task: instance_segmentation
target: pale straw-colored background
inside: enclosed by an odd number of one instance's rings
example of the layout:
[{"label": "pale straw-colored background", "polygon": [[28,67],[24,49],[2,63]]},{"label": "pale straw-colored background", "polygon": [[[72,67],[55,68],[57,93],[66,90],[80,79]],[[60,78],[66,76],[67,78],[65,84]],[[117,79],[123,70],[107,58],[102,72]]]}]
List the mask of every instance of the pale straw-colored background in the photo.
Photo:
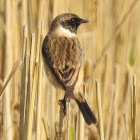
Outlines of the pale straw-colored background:
[{"label": "pale straw-colored background", "polygon": [[[78,36],[85,53],[85,57],[84,78],[86,89],[85,97],[98,119],[98,109],[96,93],[96,79],[100,83],[102,114],[100,123],[104,130],[104,136],[100,134],[100,137],[105,138],[105,140],[123,140],[140,139],[140,74],[140,4],[139,0],[97,0],[37,0],[0,0],[0,95],[0,140],[44,140],[48,139],[53,140],[56,136],[59,120],[59,113],[60,107],[57,100],[62,99],[64,93],[54,88],[48,81],[44,71],[44,67],[42,63],[41,55],[39,55],[42,40],[47,33],[53,19],[59,14],[66,12],[71,12],[76,14],[85,19],[89,20],[89,23],[81,25],[78,31]],[[84,121],[74,101],[70,101],[67,105],[67,115],[64,119],[63,136],[65,140],[95,140],[99,139],[98,133],[96,129],[95,125],[87,126]],[[101,55],[105,47],[108,47],[107,51]],[[102,60],[98,62],[97,61],[101,56]],[[107,45],[110,40],[112,40],[110,44]],[[16,72],[11,72],[12,70],[16,70]],[[135,95],[135,87],[136,89],[136,98]],[[136,79],[136,86],[135,83],[135,77]]]}]

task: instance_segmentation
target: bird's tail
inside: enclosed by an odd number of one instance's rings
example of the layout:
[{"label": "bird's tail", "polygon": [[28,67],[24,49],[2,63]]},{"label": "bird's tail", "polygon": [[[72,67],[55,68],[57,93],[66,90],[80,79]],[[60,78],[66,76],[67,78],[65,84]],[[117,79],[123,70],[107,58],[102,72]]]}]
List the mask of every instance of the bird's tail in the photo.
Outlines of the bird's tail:
[{"label": "bird's tail", "polygon": [[97,124],[97,120],[94,114],[91,110],[89,106],[86,101],[86,100],[82,102],[81,103],[78,99],[74,98],[79,107],[80,110],[84,118],[85,122],[89,125],[93,124],[91,123]]}]

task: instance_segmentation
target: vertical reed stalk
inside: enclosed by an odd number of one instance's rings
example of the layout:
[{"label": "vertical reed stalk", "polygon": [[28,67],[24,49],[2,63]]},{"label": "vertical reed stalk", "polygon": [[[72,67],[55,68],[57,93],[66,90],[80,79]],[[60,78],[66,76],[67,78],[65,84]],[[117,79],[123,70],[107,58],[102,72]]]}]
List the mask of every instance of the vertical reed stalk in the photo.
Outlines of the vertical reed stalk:
[{"label": "vertical reed stalk", "polygon": [[84,126],[85,122],[81,113],[81,111],[79,115],[80,115],[79,118],[80,116],[79,120],[80,118],[79,123],[80,127],[78,128],[80,129],[79,132],[79,138],[80,140],[84,140],[84,136],[85,128]]},{"label": "vertical reed stalk", "polygon": [[99,123],[99,127],[100,139],[103,140],[104,140],[104,136],[103,123],[102,110],[101,100],[100,87],[99,81],[96,81],[96,92],[97,96],[98,110]]},{"label": "vertical reed stalk", "polygon": [[[40,48],[39,50],[40,46],[40,28],[38,28],[38,33],[36,52],[35,64],[34,69],[33,80],[33,84],[30,97],[31,97],[31,100],[28,102],[30,102],[29,111],[28,121],[27,134],[27,140],[31,140],[32,138],[32,133],[33,119],[34,121],[33,114],[34,110],[35,96],[37,83],[38,75],[38,70],[39,56]],[[32,54],[32,49],[31,52]]]},{"label": "vertical reed stalk", "polygon": [[43,119],[44,130],[45,128],[46,139],[49,140],[50,140],[50,136],[49,129],[47,121],[43,118],[42,121]]},{"label": "vertical reed stalk", "polygon": [[79,138],[79,126],[78,119],[78,115],[76,115],[75,118],[75,140],[78,140]]},{"label": "vertical reed stalk", "polygon": [[26,85],[27,79],[27,78],[26,74],[27,76],[26,72],[27,73],[26,69],[27,65],[26,59],[27,53],[27,32],[28,34],[27,28],[27,24],[25,27],[24,25],[23,32],[23,52],[22,57],[23,65],[21,77],[21,88],[20,103],[20,117],[19,132],[19,139],[22,140],[26,140],[24,139],[26,130],[25,127],[25,108],[26,100],[27,86],[26,87],[27,83]]},{"label": "vertical reed stalk", "polygon": [[[98,53],[97,57],[100,57],[101,55],[102,46],[104,45],[102,45],[103,41],[103,37],[102,39],[103,34],[102,30],[103,32],[103,19],[102,14],[103,4],[102,0],[98,0],[97,15],[97,32],[98,30],[97,34],[98,38],[97,43],[97,55]],[[99,67],[99,71],[101,71],[101,64]],[[101,75],[99,75],[100,77],[100,79],[99,77],[100,81]]]},{"label": "vertical reed stalk", "polygon": [[[42,114],[41,109],[42,111],[41,105],[42,101],[41,103],[42,95],[42,65],[43,65],[41,52],[40,51],[39,60],[39,65],[38,78],[38,82],[37,87],[38,85],[37,96],[37,119],[36,132],[37,130],[36,136],[36,140],[41,140],[41,130],[42,118]],[[41,42],[40,40],[40,46],[41,46],[43,39],[43,23],[42,21],[41,28],[41,40],[40,38]]]},{"label": "vertical reed stalk", "polygon": [[31,45],[27,47],[26,52],[26,60],[25,58],[26,63],[25,67],[26,71],[26,75],[24,76],[26,76],[25,87],[26,91],[25,92],[24,113],[25,113],[24,116],[25,120],[24,129],[25,129],[24,131],[24,135],[23,139],[27,140],[28,135],[29,131],[30,119],[29,120],[30,116],[31,101],[32,97],[31,93],[32,91],[32,85],[31,87],[32,83],[31,82],[33,81],[31,75],[34,76],[30,70],[32,65],[32,54],[35,47],[35,34],[32,34],[31,43]]},{"label": "vertical reed stalk", "polygon": [[132,118],[131,116],[132,122],[132,140],[136,140],[136,75],[133,75],[133,83],[131,92],[132,96],[132,112],[131,110],[132,114]]},{"label": "vertical reed stalk", "polygon": [[[3,57],[2,72],[3,70],[2,80],[5,82],[9,73],[12,68],[13,63],[12,59],[13,57],[13,53],[10,51],[12,46],[12,21],[11,23],[12,17],[11,19],[12,13],[12,4],[10,0],[6,0],[5,3],[6,3],[5,12],[5,18],[6,22],[5,27],[5,45],[3,53]],[[13,124],[12,119],[11,108],[10,104],[11,100],[10,96],[11,92],[11,83],[9,83],[5,90],[5,92],[3,98],[3,129],[4,139],[9,140],[13,140]]]},{"label": "vertical reed stalk", "polygon": [[117,65],[115,68],[114,80],[115,86],[115,91],[114,95],[115,93],[114,102],[114,111],[113,126],[113,139],[116,140],[117,140],[118,136],[118,108],[119,100],[118,102],[119,90],[118,92],[119,88],[119,68]]},{"label": "vertical reed stalk", "polygon": [[60,114],[59,123],[59,127],[57,133],[57,138],[58,140],[62,140],[63,132],[63,122],[64,114],[63,109],[64,107],[62,102],[61,101],[59,102],[60,108]]},{"label": "vertical reed stalk", "polygon": [[113,104],[114,100],[114,85],[112,85],[111,89],[112,87],[110,94],[111,94],[110,97],[111,95],[110,99],[109,110],[108,115],[107,119],[108,117],[107,122],[108,122],[107,125],[105,137],[105,140],[109,140],[110,133],[111,129],[111,125],[113,116],[113,112],[114,108]]}]

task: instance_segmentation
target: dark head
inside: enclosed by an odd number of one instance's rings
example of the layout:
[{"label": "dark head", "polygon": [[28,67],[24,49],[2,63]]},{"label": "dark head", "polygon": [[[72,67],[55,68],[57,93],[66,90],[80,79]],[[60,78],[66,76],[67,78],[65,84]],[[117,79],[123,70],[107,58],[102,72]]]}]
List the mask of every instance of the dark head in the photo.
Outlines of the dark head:
[{"label": "dark head", "polygon": [[71,13],[63,13],[65,14],[58,15],[53,21],[51,25],[51,30],[54,30],[60,27],[61,27],[68,30],[72,33],[76,34],[77,32],[77,30],[80,24],[82,23],[86,23],[89,21],[80,18],[76,15]]}]

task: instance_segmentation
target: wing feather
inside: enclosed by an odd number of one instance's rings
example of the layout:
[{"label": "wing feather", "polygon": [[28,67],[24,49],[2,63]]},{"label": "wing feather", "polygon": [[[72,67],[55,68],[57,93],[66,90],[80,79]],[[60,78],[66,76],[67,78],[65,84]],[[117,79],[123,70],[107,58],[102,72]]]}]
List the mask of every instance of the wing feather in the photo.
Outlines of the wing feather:
[{"label": "wing feather", "polygon": [[75,85],[76,82],[78,77],[79,71],[82,61],[82,51],[78,38],[74,37],[75,38],[71,38],[55,36],[48,35],[44,40],[42,48],[42,52],[44,57],[45,63],[49,64],[49,65],[52,69],[54,71],[55,75],[63,85],[66,88],[70,87]]}]

